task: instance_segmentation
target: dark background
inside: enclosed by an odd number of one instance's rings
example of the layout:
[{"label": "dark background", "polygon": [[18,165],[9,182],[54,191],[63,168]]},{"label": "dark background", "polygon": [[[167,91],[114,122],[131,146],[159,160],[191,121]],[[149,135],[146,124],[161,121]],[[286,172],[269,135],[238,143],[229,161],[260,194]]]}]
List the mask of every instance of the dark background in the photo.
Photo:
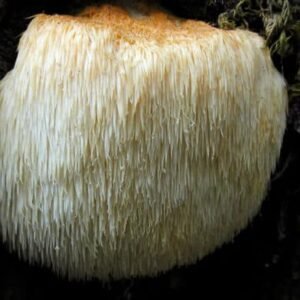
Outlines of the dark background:
[{"label": "dark background", "polygon": [[[237,236],[235,240],[219,249],[198,263],[188,267],[176,268],[155,278],[141,278],[105,283],[99,281],[71,282],[57,276],[47,269],[36,266],[30,266],[25,262],[19,260],[15,254],[10,254],[5,245],[0,245],[0,300],[47,299],[136,299],[151,299],[161,297],[196,299],[228,299],[257,300],[263,299],[278,300],[300,300],[300,148],[300,99],[294,91],[294,85],[297,89],[299,66],[299,37],[295,31],[289,40],[290,51],[284,56],[274,52],[273,57],[275,65],[285,76],[291,89],[288,122],[281,155],[276,171],[272,176],[268,195],[259,214],[247,228]],[[71,13],[92,2],[88,0],[50,0],[12,1],[0,0],[0,79],[12,68],[17,54],[16,49],[21,34],[26,28],[29,21],[28,17],[40,12],[53,13]],[[178,16],[203,19],[218,26],[218,16],[225,11],[230,13],[239,1],[162,0],[162,4]],[[263,25],[261,17],[250,15],[246,16],[249,28],[264,35]],[[243,21],[236,17],[236,26],[240,25]],[[296,8],[300,1],[290,1]],[[290,24],[296,24],[297,20],[290,19]]]}]

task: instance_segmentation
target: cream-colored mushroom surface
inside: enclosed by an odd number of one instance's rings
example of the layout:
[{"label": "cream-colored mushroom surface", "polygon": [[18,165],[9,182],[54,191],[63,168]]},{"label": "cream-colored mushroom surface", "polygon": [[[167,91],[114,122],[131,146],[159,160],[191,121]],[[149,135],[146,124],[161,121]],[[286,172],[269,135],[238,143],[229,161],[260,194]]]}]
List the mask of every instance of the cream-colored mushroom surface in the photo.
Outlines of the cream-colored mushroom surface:
[{"label": "cream-colored mushroom surface", "polygon": [[153,275],[176,266],[194,263],[232,238],[246,226],[259,209],[266,193],[270,177],[279,155],[285,126],[287,97],[284,81],[273,65],[263,39],[256,34],[242,30],[228,31],[216,29],[202,22],[179,19],[155,9],[138,14],[110,5],[87,9],[78,16],[37,15],[21,38],[17,60],[14,69],[0,82],[0,229],[2,240],[27,260],[49,266],[58,273],[73,278],[119,278],[144,275]]}]

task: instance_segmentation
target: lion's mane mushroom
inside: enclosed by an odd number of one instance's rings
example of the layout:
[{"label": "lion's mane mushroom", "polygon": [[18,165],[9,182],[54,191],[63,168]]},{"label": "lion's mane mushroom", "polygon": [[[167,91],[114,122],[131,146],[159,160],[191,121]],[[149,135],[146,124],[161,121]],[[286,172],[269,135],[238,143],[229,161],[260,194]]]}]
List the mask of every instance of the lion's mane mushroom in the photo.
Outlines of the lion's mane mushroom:
[{"label": "lion's mane mushroom", "polygon": [[18,57],[14,68],[0,83],[0,227],[3,240],[30,261],[37,261],[73,278],[92,277],[103,279],[155,274],[177,265],[190,264],[206,255],[238,233],[258,211],[267,189],[269,178],[278,158],[285,126],[287,97],[284,80],[274,68],[264,42],[257,34],[242,30],[228,31],[216,29],[202,22],[178,19],[158,10],[149,11],[145,16],[129,13],[124,9],[108,5],[103,5],[97,8],[88,9],[76,17],[37,15],[20,40]]}]

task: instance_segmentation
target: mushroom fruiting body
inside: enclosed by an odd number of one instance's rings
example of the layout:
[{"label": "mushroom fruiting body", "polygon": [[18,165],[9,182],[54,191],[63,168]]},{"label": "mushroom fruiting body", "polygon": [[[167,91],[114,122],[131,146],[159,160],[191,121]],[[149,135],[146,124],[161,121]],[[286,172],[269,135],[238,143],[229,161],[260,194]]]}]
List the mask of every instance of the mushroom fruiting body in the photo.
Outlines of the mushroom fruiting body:
[{"label": "mushroom fruiting body", "polygon": [[267,189],[269,179],[279,154],[285,127],[287,98],[284,80],[274,67],[263,39],[256,34],[243,30],[227,31],[214,28],[202,22],[177,19],[157,10],[138,15],[114,6],[105,5],[85,10],[80,16],[37,15],[20,40],[18,57],[14,69],[0,82],[0,228],[3,240],[29,260],[37,261],[73,278],[92,277],[103,279],[155,274],[177,265],[193,263],[236,235],[258,211]]}]

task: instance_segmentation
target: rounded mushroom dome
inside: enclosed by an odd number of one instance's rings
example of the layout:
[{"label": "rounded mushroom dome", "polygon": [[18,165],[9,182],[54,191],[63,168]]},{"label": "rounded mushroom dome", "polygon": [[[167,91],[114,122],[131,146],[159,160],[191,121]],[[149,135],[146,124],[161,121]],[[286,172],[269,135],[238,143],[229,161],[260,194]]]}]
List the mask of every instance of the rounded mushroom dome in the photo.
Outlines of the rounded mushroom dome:
[{"label": "rounded mushroom dome", "polygon": [[38,15],[32,21],[20,40],[18,57],[14,69],[0,82],[0,230],[2,239],[29,261],[36,261],[72,278],[118,278],[142,275],[152,275],[176,266],[193,263],[235,236],[258,211],[266,193],[270,176],[279,155],[286,121],[287,94],[284,80],[274,67],[263,39],[256,34],[243,30],[226,31],[214,28],[202,22],[175,18],[167,13],[156,9],[138,13],[110,5],[103,5],[96,8],[87,9],[78,16]]}]

